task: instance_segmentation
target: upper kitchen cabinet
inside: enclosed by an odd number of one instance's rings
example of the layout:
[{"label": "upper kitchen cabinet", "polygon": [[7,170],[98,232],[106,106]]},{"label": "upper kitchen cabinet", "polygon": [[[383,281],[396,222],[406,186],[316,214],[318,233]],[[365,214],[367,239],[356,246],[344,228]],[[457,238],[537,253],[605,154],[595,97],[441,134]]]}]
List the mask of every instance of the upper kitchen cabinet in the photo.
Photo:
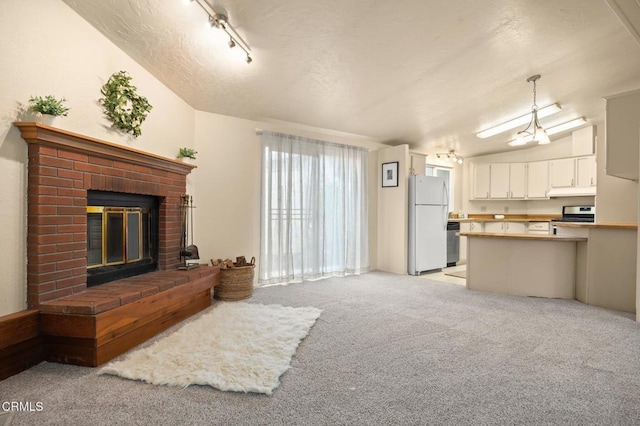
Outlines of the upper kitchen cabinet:
[{"label": "upper kitchen cabinet", "polygon": [[510,182],[510,164],[508,163],[490,164],[490,198],[495,199],[505,199],[509,198]]},{"label": "upper kitchen cabinet", "polygon": [[597,174],[596,161],[595,156],[587,156],[589,157],[577,158],[576,161],[576,178],[578,187],[595,187],[597,183]]},{"label": "upper kitchen cabinet", "polygon": [[550,160],[550,188],[559,188],[574,187],[575,183],[575,158],[563,158],[563,159]]},{"label": "upper kitchen cabinet", "polygon": [[595,156],[586,156],[588,157],[567,158],[554,160],[550,160],[549,165],[549,180],[550,188],[549,197],[572,196],[592,196],[596,195],[596,163]]},{"label": "upper kitchen cabinet", "polygon": [[527,199],[548,199],[549,183],[549,161],[528,162],[527,169]]},{"label": "upper kitchen cabinet", "polygon": [[488,199],[490,191],[490,164],[474,164],[473,183],[472,187],[473,189],[473,198],[478,199]]},{"label": "upper kitchen cabinet", "polygon": [[640,90],[605,97],[606,103],[606,173],[613,176],[638,181],[639,175],[640,116]]},{"label": "upper kitchen cabinet", "polygon": [[474,185],[474,199],[524,199],[526,190],[526,167],[525,163],[494,163],[490,164],[479,164],[475,165]]},{"label": "upper kitchen cabinet", "polygon": [[415,153],[410,153],[410,167],[414,174],[421,175],[425,175],[426,169],[426,155]]},{"label": "upper kitchen cabinet", "polygon": [[510,163],[510,171],[509,180],[510,188],[509,199],[524,199],[526,195],[526,171],[527,167],[526,163]]}]

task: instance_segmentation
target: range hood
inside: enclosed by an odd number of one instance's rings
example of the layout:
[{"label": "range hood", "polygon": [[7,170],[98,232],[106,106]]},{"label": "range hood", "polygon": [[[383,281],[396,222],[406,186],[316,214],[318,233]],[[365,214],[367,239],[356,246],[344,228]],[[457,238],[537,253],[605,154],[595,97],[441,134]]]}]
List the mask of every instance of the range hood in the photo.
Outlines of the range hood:
[{"label": "range hood", "polygon": [[588,187],[567,187],[553,188],[549,190],[548,195],[551,198],[563,197],[580,196],[596,196],[596,186],[590,186]]}]

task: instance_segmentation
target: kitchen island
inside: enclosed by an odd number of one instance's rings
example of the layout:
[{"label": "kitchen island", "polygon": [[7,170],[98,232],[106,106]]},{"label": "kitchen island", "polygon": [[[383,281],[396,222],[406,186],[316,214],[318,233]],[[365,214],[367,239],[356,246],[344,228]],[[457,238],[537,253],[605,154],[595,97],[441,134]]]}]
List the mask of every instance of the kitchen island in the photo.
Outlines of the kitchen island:
[{"label": "kitchen island", "polygon": [[467,288],[474,290],[514,295],[553,298],[576,299],[576,269],[577,243],[587,243],[587,237],[531,234],[512,234],[471,232],[459,234],[468,237]]},{"label": "kitchen island", "polygon": [[637,223],[622,222],[572,223],[555,222],[557,235],[513,234],[503,234],[468,232],[459,235],[468,237],[467,288],[476,290],[515,295],[575,299],[587,304],[632,313],[636,313],[636,277]]}]

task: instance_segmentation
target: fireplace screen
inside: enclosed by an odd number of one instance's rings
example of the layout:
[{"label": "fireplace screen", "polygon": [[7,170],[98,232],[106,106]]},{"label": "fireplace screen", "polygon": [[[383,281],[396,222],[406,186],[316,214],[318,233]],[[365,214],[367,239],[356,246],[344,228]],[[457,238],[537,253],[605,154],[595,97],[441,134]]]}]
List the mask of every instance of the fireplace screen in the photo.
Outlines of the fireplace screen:
[{"label": "fireplace screen", "polygon": [[158,220],[157,200],[151,197],[93,191],[89,191],[88,202],[92,202],[87,208],[87,285],[91,286],[130,276],[152,271],[157,268]]},{"label": "fireplace screen", "polygon": [[149,208],[130,208],[90,206],[87,209],[88,251],[88,268],[129,263],[151,258],[150,225]]}]

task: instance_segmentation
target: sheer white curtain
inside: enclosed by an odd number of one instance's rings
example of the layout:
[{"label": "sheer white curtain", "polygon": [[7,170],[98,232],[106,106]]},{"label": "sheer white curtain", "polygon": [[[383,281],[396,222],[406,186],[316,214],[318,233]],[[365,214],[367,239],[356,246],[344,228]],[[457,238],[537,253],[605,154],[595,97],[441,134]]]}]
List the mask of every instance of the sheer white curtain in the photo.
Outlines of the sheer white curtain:
[{"label": "sheer white curtain", "polygon": [[369,265],[368,250],[367,189],[367,149],[337,144],[289,135],[264,131],[262,138],[263,144],[261,206],[261,245],[259,279],[260,284],[281,283],[366,272]]}]

